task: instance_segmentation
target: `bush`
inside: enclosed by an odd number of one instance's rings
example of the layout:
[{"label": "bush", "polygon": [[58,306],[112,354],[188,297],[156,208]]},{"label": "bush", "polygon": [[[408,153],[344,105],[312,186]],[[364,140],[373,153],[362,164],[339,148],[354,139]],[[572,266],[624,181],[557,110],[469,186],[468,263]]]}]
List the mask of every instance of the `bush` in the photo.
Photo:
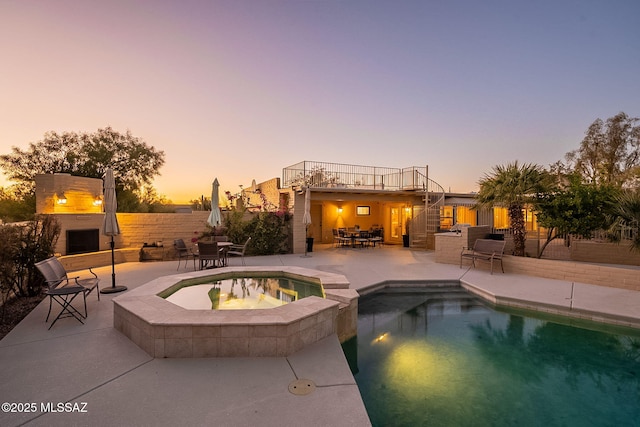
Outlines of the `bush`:
[{"label": "bush", "polygon": [[240,211],[232,211],[225,217],[225,224],[230,240],[237,243],[244,243],[248,237],[253,238],[247,249],[247,255],[271,255],[286,252],[285,243],[287,239],[287,232],[286,221],[284,217],[273,212],[263,212],[255,213],[253,217],[247,221],[243,220],[243,213]]},{"label": "bush", "polygon": [[38,216],[35,220],[22,225],[6,225],[0,226],[0,240],[3,244],[0,248],[0,286],[2,290],[3,301],[7,299],[11,293],[23,297],[38,295],[42,288],[43,281],[34,264],[53,255],[55,245],[60,234],[60,226],[52,216]]}]

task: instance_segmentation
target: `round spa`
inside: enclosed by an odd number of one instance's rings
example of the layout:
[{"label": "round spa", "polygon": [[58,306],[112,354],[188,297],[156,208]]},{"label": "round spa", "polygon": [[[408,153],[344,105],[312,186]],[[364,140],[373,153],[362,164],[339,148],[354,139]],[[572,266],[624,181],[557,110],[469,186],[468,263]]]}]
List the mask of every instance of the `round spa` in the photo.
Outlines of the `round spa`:
[{"label": "round spa", "polygon": [[348,280],[342,275],[297,267],[274,267],[225,267],[214,270],[198,271],[162,277],[114,298],[114,327],[153,357],[264,357],[287,356],[334,333],[342,342],[356,335],[358,292],[349,288]]}]

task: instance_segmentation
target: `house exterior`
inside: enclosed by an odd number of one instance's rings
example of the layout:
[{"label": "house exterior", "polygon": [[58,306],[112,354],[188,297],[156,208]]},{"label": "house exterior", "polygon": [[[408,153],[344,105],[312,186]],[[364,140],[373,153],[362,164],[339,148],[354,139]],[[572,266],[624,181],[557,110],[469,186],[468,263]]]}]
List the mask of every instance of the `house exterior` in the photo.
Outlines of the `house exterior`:
[{"label": "house exterior", "polygon": [[[441,186],[428,178],[428,167],[413,166],[401,169],[395,168],[343,164],[313,161],[303,161],[283,169],[278,204],[281,209],[288,207],[293,213],[293,253],[305,252],[305,237],[313,237],[315,242],[330,244],[333,240],[333,229],[354,228],[365,230],[376,228],[383,229],[385,244],[403,244],[403,235],[409,233],[410,245],[416,247],[434,247],[433,235],[439,227],[440,208],[444,199],[444,192]],[[310,211],[312,221],[308,228],[302,222],[306,188],[311,194]],[[289,200],[284,206],[282,200]]]},{"label": "house exterior", "polygon": [[[395,168],[344,164],[313,161],[302,162],[283,168],[281,179],[276,178],[243,190],[242,195],[246,207],[259,209],[265,204],[294,212],[293,231],[294,252],[305,252],[305,236],[312,237],[316,243],[333,243],[333,229],[356,228],[363,230],[383,228],[385,244],[403,244],[403,236],[409,235],[409,246],[416,248],[435,249],[434,233],[450,230],[454,225],[463,226],[488,225],[494,233],[508,233],[510,228],[506,208],[474,209],[475,193],[446,193],[439,184],[428,177],[428,166],[420,167]],[[306,188],[310,189],[311,201],[310,206],[311,224],[307,229],[302,221]],[[525,216],[528,231],[537,231],[535,215],[526,209]]]}]

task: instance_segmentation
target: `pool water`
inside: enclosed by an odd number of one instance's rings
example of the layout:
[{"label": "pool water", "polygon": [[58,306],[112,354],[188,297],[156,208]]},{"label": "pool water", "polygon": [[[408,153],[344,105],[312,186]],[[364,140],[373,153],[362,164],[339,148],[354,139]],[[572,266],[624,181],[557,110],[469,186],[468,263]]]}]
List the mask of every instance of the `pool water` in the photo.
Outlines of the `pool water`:
[{"label": "pool water", "polygon": [[211,279],[198,280],[194,283],[180,287],[168,296],[161,295],[167,300],[186,309],[199,310],[265,309],[277,307],[312,295],[324,297],[321,284],[289,278],[279,277],[243,277],[241,278]]},{"label": "pool water", "polygon": [[558,317],[539,318],[527,317],[521,312],[498,312],[459,287],[442,287],[435,289],[390,289],[361,297],[359,303],[358,336],[343,346],[373,425],[384,426],[640,426],[640,332],[629,328],[616,328],[585,321],[576,322]]}]

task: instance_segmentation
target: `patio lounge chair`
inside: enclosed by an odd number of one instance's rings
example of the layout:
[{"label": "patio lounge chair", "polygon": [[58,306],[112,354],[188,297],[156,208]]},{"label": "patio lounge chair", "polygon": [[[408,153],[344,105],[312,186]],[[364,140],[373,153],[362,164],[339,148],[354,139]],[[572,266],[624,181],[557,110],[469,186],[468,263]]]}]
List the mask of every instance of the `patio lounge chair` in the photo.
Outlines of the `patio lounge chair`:
[{"label": "patio lounge chair", "polygon": [[175,239],[173,245],[178,257],[178,265],[177,270],[179,270],[180,263],[183,258],[185,259],[185,268],[186,268],[189,258],[193,258],[194,267],[194,271],[196,267],[195,261],[198,256],[198,254],[194,252],[186,246],[183,239]]},{"label": "patio lounge chair", "polygon": [[248,237],[244,244],[240,245],[240,244],[230,246],[227,252],[227,255],[236,256],[240,256],[242,260],[242,265],[245,265],[245,261],[244,258],[246,251],[246,250],[251,239],[251,237]]},{"label": "patio lounge chair", "polygon": [[[44,293],[50,297],[49,310],[45,322],[48,322],[51,312],[52,306],[52,302],[55,301],[63,308],[49,327],[50,330],[59,318],[73,317],[82,323],[84,323],[82,319],[86,319],[87,313],[86,297],[93,289],[97,289],[98,300],[100,300],[99,283],[99,278],[90,268],[89,271],[94,277],[90,278],[80,279],[79,276],[69,278],[64,267],[56,257],[52,257],[34,264],[43,276],[47,284],[48,288]],[[84,302],[84,315],[80,312],[71,304],[76,297],[82,293]]]}]

